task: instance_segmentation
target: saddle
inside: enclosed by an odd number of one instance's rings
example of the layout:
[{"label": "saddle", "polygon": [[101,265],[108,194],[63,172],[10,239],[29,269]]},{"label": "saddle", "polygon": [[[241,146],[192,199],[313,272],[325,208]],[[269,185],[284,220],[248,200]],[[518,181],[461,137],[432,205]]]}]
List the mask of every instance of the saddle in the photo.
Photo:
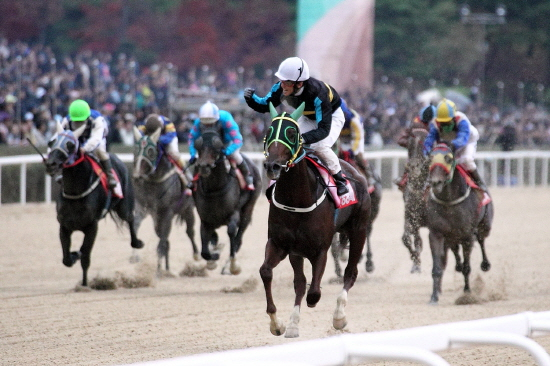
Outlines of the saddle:
[{"label": "saddle", "polygon": [[[95,174],[99,177],[101,185],[106,193],[109,193],[110,190],[108,186],[107,180],[107,176],[100,165],[99,162],[89,155],[87,154],[83,154],[83,158],[89,161]],[[121,199],[124,198],[121,185],[120,180],[116,171],[112,168],[113,175],[116,179],[117,183],[116,187],[112,190],[114,197]]]},{"label": "saddle", "polygon": [[465,180],[468,185],[469,186],[476,191],[477,194],[480,199],[480,207],[482,207],[488,204],[492,201],[491,197],[476,184],[473,179],[470,175],[466,170],[465,168],[460,165],[457,165],[457,170],[459,173]]},{"label": "saddle", "polygon": [[[327,167],[324,164],[318,157],[312,154],[309,154],[305,156],[306,161],[319,179],[319,181],[324,188],[328,191],[337,209],[343,208],[357,203],[358,201],[354,187],[350,183],[346,177],[346,185],[349,191],[344,195],[338,197],[335,181]],[[265,193],[269,202],[271,202],[272,193],[277,181],[271,180]]]}]

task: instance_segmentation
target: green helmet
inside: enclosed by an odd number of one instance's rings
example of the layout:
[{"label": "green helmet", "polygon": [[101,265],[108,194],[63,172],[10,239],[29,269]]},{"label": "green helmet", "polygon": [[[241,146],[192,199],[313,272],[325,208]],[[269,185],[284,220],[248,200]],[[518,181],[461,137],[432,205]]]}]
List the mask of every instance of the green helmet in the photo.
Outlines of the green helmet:
[{"label": "green helmet", "polygon": [[69,116],[72,121],[77,122],[81,122],[86,120],[91,114],[90,107],[87,102],[81,99],[77,99],[72,102],[69,107]]}]

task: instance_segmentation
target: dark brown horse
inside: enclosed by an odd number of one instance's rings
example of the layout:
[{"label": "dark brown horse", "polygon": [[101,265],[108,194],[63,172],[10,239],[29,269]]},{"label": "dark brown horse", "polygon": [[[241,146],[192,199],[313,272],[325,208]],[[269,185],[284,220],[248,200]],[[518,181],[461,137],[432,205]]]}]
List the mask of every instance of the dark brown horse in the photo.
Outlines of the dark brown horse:
[{"label": "dark brown horse", "polygon": [[[62,172],[62,188],[56,203],[57,219],[60,225],[59,235],[62,247],[64,265],[70,267],[80,259],[83,272],[82,286],[88,287],[87,273],[90,265],[91,252],[98,232],[98,223],[108,212],[119,226],[123,221],[128,224],[131,240],[131,247],[140,249],[144,246],[143,242],[137,238],[134,222],[134,195],[132,183],[126,165],[113,153],[110,158],[119,179],[123,198],[116,198],[110,191],[106,191],[102,186],[100,177],[105,174],[94,163],[94,158],[86,154],[80,149],[78,140],[86,127],[85,125],[75,131],[64,130],[58,122],[57,131],[48,144],[50,151],[45,162],[47,172],[52,175]],[[78,251],[71,251],[71,236],[74,231],[80,231],[84,233],[84,239]]]},{"label": "dark brown horse", "polygon": [[415,123],[419,126],[411,126],[407,139],[407,149],[408,153],[407,170],[407,181],[403,191],[404,207],[404,232],[402,236],[403,243],[409,251],[413,265],[410,273],[421,272],[421,260],[420,256],[423,248],[423,243],[420,234],[420,227],[426,227],[427,222],[426,211],[425,188],[428,175],[429,165],[429,159],[423,153],[423,147],[424,141],[427,136],[428,131],[424,125],[420,123]]},{"label": "dark brown horse", "polygon": [[[371,199],[371,212],[367,227],[366,252],[365,270],[369,273],[373,272],[374,266],[370,237],[372,232],[373,223],[378,215],[380,207],[380,203],[382,198],[382,186],[381,179],[374,171],[371,165],[367,162],[360,156],[354,155],[348,151],[339,150],[338,157],[347,162],[355,168],[356,170],[364,175],[369,185],[368,191]],[[331,248],[331,253],[334,259],[336,276],[340,279],[342,276],[342,271],[339,260],[347,261],[347,252],[344,256],[347,239],[345,236],[335,235]],[[368,181],[371,176],[371,182]],[[363,159],[363,161],[358,160]]]},{"label": "dark brown horse", "polygon": [[457,262],[457,271],[460,267],[463,274],[465,283],[464,292],[470,292],[469,275],[471,270],[470,263],[470,257],[475,237],[479,243],[482,251],[482,258],[481,269],[487,272],[491,267],[486,255],[484,243],[490,233],[494,212],[492,201],[482,205],[483,194],[481,190],[472,188],[468,183],[469,177],[464,175],[460,172],[461,168],[457,164],[452,151],[447,144],[442,143],[435,146],[430,155],[431,160],[429,176],[430,190],[430,198],[427,204],[427,224],[429,231],[429,239],[433,262],[432,274],[433,282],[433,290],[430,302],[437,303],[441,292],[442,277],[446,266],[448,249],[452,250],[458,258],[458,251],[462,246],[463,263]]},{"label": "dark brown horse", "polygon": [[[269,329],[273,335],[280,335],[284,333],[287,338],[298,337],[301,302],[306,293],[306,277],[304,273],[304,258],[310,261],[312,268],[312,280],[306,297],[307,307],[315,307],[321,296],[321,282],[333,236],[338,232],[346,235],[350,243],[349,259],[344,274],[343,289],[337,300],[337,305],[333,317],[333,326],[337,329],[343,329],[347,323],[345,312],[348,291],[354,284],[358,274],[357,266],[360,260],[365,242],[371,207],[365,177],[345,162],[341,161],[343,173],[350,179],[350,184],[358,199],[357,203],[337,210],[334,202],[327,198],[327,187],[320,184],[318,176],[305,158],[305,153],[296,119],[303,113],[304,104],[290,115],[286,113],[278,115],[274,107],[270,105],[272,121],[265,140],[264,149],[266,160],[264,164],[268,178],[277,181],[267,193],[271,200],[268,221],[268,240],[266,245],[264,262],[259,270],[265,289],[267,304],[267,312],[271,320]],[[273,276],[273,269],[288,256],[294,272],[294,283],[295,297],[294,308],[287,326],[277,317],[277,310],[273,300],[271,287]]]},{"label": "dark brown horse", "polygon": [[193,195],[198,214],[201,220],[201,257],[209,262],[207,268],[212,269],[216,267],[216,262],[219,258],[219,253],[210,249],[217,246],[218,237],[215,230],[222,226],[227,226],[227,231],[230,241],[230,258],[222,270],[223,274],[227,273],[227,267],[230,273],[236,275],[242,272],[236,256],[241,246],[244,233],[251,221],[255,204],[260,194],[261,178],[259,170],[248,157],[242,154],[254,179],[254,186],[259,188],[253,191],[242,189],[239,182],[236,169],[232,167],[224,152],[225,147],[219,130],[212,128],[205,128],[200,137],[195,140],[195,147],[198,153],[198,158],[195,165],[198,177]]}]

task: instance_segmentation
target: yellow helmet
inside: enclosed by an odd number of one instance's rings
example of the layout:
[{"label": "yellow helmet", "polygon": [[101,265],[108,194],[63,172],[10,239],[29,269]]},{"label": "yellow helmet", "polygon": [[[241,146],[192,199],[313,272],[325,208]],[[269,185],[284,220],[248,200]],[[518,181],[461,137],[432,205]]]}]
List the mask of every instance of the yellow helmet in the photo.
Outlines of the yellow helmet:
[{"label": "yellow helmet", "polygon": [[436,122],[443,123],[447,123],[452,121],[456,114],[456,107],[455,103],[448,99],[444,99],[437,105],[436,112]]}]

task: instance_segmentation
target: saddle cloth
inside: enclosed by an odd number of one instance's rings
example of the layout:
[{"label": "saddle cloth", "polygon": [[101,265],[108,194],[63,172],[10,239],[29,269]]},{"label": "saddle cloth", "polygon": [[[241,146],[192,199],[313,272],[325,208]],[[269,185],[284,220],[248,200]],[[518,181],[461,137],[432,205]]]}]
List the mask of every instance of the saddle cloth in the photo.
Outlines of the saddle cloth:
[{"label": "saddle cloth", "polygon": [[[358,202],[358,201],[354,187],[350,183],[348,179],[346,179],[346,185],[349,191],[344,195],[338,197],[336,186],[334,179],[328,170],[316,156],[312,155],[308,155],[304,158],[315,168],[318,175],[322,180],[322,183],[329,193],[335,205],[338,209],[352,205]],[[267,189],[266,190],[266,195],[269,201],[271,198],[271,193],[275,186],[276,180],[271,180]]]},{"label": "saddle cloth", "polygon": [[[108,193],[109,189],[107,182],[107,176],[98,162],[94,159],[88,155],[84,155],[85,159],[89,161],[92,166],[94,172],[100,179],[101,184],[105,192]],[[117,198],[121,198],[119,199],[125,198],[123,194],[122,189],[118,175],[114,169],[111,170],[117,182],[116,186],[113,190],[113,195]]]},{"label": "saddle cloth", "polygon": [[480,207],[482,207],[488,204],[492,201],[492,198],[477,185],[469,174],[463,166],[459,165],[457,165],[457,169],[460,174],[465,180],[468,185],[472,188],[479,192],[483,195],[481,200]]}]

